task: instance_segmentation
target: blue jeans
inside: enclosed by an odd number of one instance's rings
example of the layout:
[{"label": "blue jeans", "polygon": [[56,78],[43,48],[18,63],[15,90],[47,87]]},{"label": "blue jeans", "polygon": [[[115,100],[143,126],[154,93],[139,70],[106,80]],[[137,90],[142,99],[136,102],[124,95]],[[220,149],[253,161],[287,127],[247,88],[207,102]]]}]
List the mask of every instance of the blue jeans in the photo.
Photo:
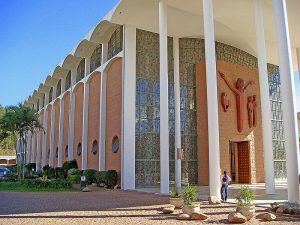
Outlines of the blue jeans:
[{"label": "blue jeans", "polygon": [[223,201],[227,201],[228,188],[228,184],[222,184],[221,191],[221,198]]}]

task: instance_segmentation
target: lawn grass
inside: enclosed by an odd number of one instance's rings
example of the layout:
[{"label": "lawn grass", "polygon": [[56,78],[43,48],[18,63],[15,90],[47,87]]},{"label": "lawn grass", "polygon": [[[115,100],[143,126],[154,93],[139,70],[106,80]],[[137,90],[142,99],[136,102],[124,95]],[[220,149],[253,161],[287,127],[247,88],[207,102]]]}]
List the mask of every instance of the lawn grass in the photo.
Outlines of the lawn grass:
[{"label": "lawn grass", "polygon": [[19,184],[17,183],[19,182],[0,182],[0,191],[10,191],[27,192],[75,192],[80,191],[79,189],[71,188],[70,189],[66,188],[57,189],[53,188],[36,188],[23,186]]}]

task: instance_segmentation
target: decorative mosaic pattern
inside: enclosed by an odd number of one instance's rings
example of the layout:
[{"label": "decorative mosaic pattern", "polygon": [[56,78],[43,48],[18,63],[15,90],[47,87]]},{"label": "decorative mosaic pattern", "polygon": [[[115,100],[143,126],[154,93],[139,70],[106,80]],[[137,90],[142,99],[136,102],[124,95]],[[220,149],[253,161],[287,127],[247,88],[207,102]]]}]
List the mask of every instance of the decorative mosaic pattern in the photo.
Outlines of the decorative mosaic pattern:
[{"label": "decorative mosaic pattern", "polygon": [[77,82],[78,82],[82,79],[84,78],[85,74],[85,59],[82,59],[79,64],[77,68],[76,81]]},{"label": "decorative mosaic pattern", "polygon": [[61,93],[61,79],[60,79],[57,84],[56,89],[56,97],[58,97]]},{"label": "decorative mosaic pattern", "polygon": [[120,52],[122,51],[123,47],[123,26],[119,26],[114,32],[111,37],[108,43],[108,60],[115,56],[116,55]]},{"label": "decorative mosaic pattern", "polygon": [[286,165],[286,155],[284,137],[284,127],[282,110],[282,106],[281,89],[279,67],[274,65],[268,64],[269,86],[270,103],[271,109],[272,133],[273,147],[274,161],[275,179],[280,180],[285,180],[287,176]]},{"label": "decorative mosaic pattern", "polygon": [[71,71],[69,71],[66,77],[65,86],[65,90],[68,90],[70,88],[71,84]]},{"label": "decorative mosaic pattern", "polygon": [[244,51],[226,44],[216,42],[216,56],[217,60],[221,60],[232,63],[247,67],[253,69],[257,69],[258,67],[258,65],[257,58],[248,53]]},{"label": "decorative mosaic pattern", "polygon": [[[160,125],[159,104],[160,100],[159,77],[159,47],[158,49],[159,38],[158,34],[140,30],[137,30],[137,53],[136,60],[137,58],[136,103],[136,186],[150,186],[157,185],[160,180]],[[174,172],[174,157],[175,147],[174,143],[175,123],[173,79],[174,74],[173,67],[173,56],[172,47],[173,43],[171,38],[168,38],[169,83],[168,92],[169,90],[169,141],[170,145],[169,149],[170,165],[170,180],[174,181],[175,177]]]},{"label": "decorative mosaic pattern", "polygon": [[100,68],[101,63],[102,53],[102,45],[99,45],[94,51],[91,57],[90,68],[90,72],[91,72],[95,71],[99,66]]}]

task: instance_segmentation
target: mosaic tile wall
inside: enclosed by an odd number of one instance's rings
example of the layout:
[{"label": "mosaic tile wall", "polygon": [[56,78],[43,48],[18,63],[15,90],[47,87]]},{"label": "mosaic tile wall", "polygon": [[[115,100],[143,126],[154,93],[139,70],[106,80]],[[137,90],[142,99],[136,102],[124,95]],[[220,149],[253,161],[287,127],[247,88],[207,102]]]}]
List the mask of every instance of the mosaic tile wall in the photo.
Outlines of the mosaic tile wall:
[{"label": "mosaic tile wall", "polygon": [[115,56],[116,55],[120,52],[122,51],[123,47],[123,26],[119,26],[114,32],[111,37],[108,43],[108,54],[107,56],[108,60]]},{"label": "mosaic tile wall", "polygon": [[274,65],[268,64],[269,84],[269,89],[271,109],[272,133],[273,150],[274,158],[274,162],[275,180],[286,180],[287,175],[286,164],[286,155],[284,137],[284,128],[282,110],[282,104],[280,84],[280,78],[279,67]]},{"label": "mosaic tile wall", "polygon": [[[137,62],[136,67],[137,72],[136,76],[136,186],[154,186],[159,184],[160,176],[160,168],[159,153],[160,149],[159,130],[159,38],[158,34],[137,29],[136,58]],[[198,176],[197,155],[197,134],[196,111],[196,92],[195,65],[200,60],[205,60],[204,40],[200,39],[184,38],[179,40],[180,63],[180,99],[182,147],[185,151],[185,158],[182,162],[182,183],[197,183]],[[273,147],[276,179],[285,179],[286,175],[285,153],[283,137],[283,126],[281,104],[280,87],[278,67],[274,66],[268,65],[270,90],[272,117]],[[169,150],[170,158],[170,181],[174,182],[174,143],[175,122],[173,78],[174,73],[173,68],[173,62],[172,39],[168,38],[168,45],[169,73],[169,119],[170,135],[169,140],[170,146]],[[257,69],[257,59],[253,56],[243,51],[228,45],[216,42],[216,56],[217,60],[222,60],[255,69]]]},{"label": "mosaic tile wall", "polygon": [[[136,186],[153,186],[159,184],[160,178],[160,148],[159,125],[160,121],[159,108],[160,97],[159,92],[159,38],[158,34],[153,33],[140,30],[137,30],[137,47],[136,45],[137,55],[136,94]],[[175,147],[174,143],[175,123],[173,82],[174,72],[172,47],[173,43],[171,38],[168,38],[168,45],[169,77],[169,140],[170,145],[169,150],[170,162],[170,180],[174,181],[174,152]]]}]

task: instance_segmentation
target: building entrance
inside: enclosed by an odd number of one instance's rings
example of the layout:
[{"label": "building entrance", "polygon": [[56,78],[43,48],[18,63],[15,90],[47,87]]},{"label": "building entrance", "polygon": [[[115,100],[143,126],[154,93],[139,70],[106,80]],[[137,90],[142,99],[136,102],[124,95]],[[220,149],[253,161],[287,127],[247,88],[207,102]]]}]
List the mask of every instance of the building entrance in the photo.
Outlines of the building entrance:
[{"label": "building entrance", "polygon": [[250,148],[248,140],[243,142],[230,142],[229,150],[230,154],[230,168],[232,180],[233,183],[250,183]]}]

